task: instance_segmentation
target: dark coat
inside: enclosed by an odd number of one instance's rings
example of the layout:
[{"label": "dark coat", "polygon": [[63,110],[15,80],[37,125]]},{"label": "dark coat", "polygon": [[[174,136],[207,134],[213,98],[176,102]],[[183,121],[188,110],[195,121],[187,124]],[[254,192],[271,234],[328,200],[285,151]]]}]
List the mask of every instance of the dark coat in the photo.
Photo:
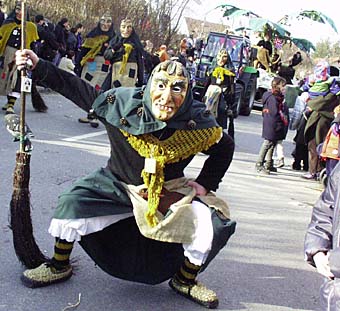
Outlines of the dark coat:
[{"label": "dark coat", "polygon": [[339,100],[337,96],[333,95],[332,93],[328,93],[325,97],[321,95],[315,98],[310,100],[307,105],[312,109],[312,112],[309,118],[308,118],[305,130],[305,141],[308,142],[314,138],[316,139],[316,145],[322,143],[326,136],[329,128],[334,117],[333,109],[339,104]]},{"label": "dark coat", "polygon": [[[43,83],[48,87],[74,102],[74,103],[87,112],[92,108],[92,104],[99,94],[96,89],[83,80],[72,74],[59,69],[51,63],[40,60],[33,73],[34,79]],[[143,181],[140,173],[144,166],[145,159],[132,149],[127,140],[123,139],[123,135],[120,130],[109,123],[103,118],[99,118],[106,126],[112,148],[111,149],[111,156],[108,162],[108,168],[118,179],[128,184],[140,185]],[[224,134],[219,143],[213,146],[208,150],[203,152],[211,156],[206,161],[203,168],[196,181],[209,190],[216,191],[217,188],[231,162],[234,149],[234,142],[228,135]],[[184,168],[189,164],[193,157],[189,157],[178,162],[167,164],[164,170],[165,180],[170,180],[176,178],[182,177]],[[163,129],[162,139],[172,135],[174,131],[170,128],[165,131]],[[127,92],[130,88],[123,88],[119,92]],[[141,94],[140,89],[136,87],[136,93]]]},{"label": "dark coat", "polygon": [[313,210],[310,224],[309,224],[305,238],[304,246],[305,252],[305,260],[310,264],[314,266],[313,256],[319,252],[329,252],[329,263],[331,272],[335,275],[335,280],[325,279],[320,292],[321,296],[322,310],[336,311],[340,310],[336,306],[336,301],[340,301],[340,243],[339,239],[340,229],[340,190],[339,186],[340,178],[340,165],[338,164],[334,169],[330,175],[327,187],[324,191],[315,205]]},{"label": "dark coat", "polygon": [[59,44],[56,39],[54,32],[47,26],[38,25],[37,28],[40,41],[40,47],[38,52],[38,56],[44,59],[49,61],[53,61],[58,50],[59,46]]},{"label": "dark coat", "polygon": [[268,91],[263,94],[262,100],[263,104],[263,108],[262,112],[263,120],[262,137],[267,140],[274,141],[283,140],[286,135],[286,127],[280,115],[279,110],[279,104],[276,98],[271,91]]},{"label": "dark coat", "polygon": [[61,22],[59,22],[55,27],[54,33],[55,33],[56,40],[59,44],[59,50],[62,54],[63,53],[66,51],[67,43],[67,38],[68,36],[66,28],[65,28]]}]

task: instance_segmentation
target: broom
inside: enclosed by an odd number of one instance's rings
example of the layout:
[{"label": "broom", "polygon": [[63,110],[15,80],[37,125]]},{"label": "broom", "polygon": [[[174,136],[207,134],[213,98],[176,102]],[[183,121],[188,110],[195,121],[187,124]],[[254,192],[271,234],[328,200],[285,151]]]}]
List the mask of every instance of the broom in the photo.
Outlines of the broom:
[{"label": "broom", "polygon": [[[30,195],[29,190],[30,168],[30,162],[31,154],[25,150],[25,145],[27,141],[25,130],[25,118],[26,96],[22,86],[21,91],[20,131],[20,147],[16,154],[16,164],[14,172],[13,187],[13,191],[10,206],[10,224],[13,234],[13,242],[15,251],[19,261],[29,269],[37,267],[47,259],[45,257],[41,252],[34,239],[30,210]],[[26,14],[25,1],[22,1],[21,6],[21,12],[22,16],[21,23],[21,49],[24,49],[26,45],[26,31],[25,22]],[[21,72],[21,84],[25,81],[26,75],[26,71],[24,68]]]}]

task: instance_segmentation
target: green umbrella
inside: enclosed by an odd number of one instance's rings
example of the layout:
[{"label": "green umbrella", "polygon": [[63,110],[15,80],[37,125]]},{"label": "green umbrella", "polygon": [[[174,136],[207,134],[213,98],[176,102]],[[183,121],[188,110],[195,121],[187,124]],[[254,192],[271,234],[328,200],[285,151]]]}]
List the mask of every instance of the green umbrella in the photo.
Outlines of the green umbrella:
[{"label": "green umbrella", "polygon": [[290,33],[280,25],[269,20],[264,18],[257,17],[255,18],[251,18],[249,22],[249,28],[250,28],[254,31],[263,31],[265,26],[269,27],[268,26],[281,37],[285,37],[290,35]]},{"label": "green umbrella", "polygon": [[226,17],[238,17],[246,15],[247,16],[253,16],[258,17],[258,15],[253,12],[252,11],[239,8],[232,5],[224,4],[226,5],[221,5],[216,7],[216,9],[219,8],[225,10],[223,16]]},{"label": "green umbrella", "polygon": [[312,42],[309,41],[309,40],[298,38],[291,38],[291,40],[299,49],[309,53],[312,49],[313,50],[315,51],[316,49]]},{"label": "green umbrella", "polygon": [[306,17],[312,20],[321,23],[326,24],[328,23],[337,34],[338,32],[336,26],[332,19],[322,13],[318,11],[310,10],[303,10],[298,14],[298,18],[299,16],[304,17]]}]

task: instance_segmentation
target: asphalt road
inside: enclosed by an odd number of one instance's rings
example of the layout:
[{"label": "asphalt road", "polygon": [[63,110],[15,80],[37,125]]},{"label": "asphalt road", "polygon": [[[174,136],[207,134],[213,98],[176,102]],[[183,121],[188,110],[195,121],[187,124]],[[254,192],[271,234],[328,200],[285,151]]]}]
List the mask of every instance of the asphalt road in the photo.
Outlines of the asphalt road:
[{"label": "asphalt road", "polygon": [[[256,110],[248,117],[239,117],[236,121],[236,150],[233,162],[217,193],[229,203],[233,220],[237,220],[237,230],[225,249],[223,249],[199,279],[217,292],[220,300],[219,310],[285,311],[292,310],[318,310],[318,293],[322,278],[303,261],[303,242],[305,231],[311,215],[312,206],[322,191],[321,184],[304,180],[299,176],[303,173],[290,170],[293,132],[289,132],[287,139],[284,143],[287,165],[271,176],[257,176],[254,167],[261,142],[261,116]],[[76,303],[81,294],[79,307],[70,310],[89,311],[150,311],[192,311],[205,309],[172,292],[167,283],[151,286],[128,282],[114,278],[101,271],[77,244],[72,257],[76,259],[75,275],[67,282],[58,285],[33,290],[23,287],[19,278],[24,268],[18,261],[13,249],[11,231],[8,225],[8,208],[12,191],[12,175],[15,164],[15,153],[19,145],[12,142],[1,117],[0,126],[0,193],[1,201],[0,224],[0,311],[61,311],[70,304]],[[49,221],[57,202],[58,194],[69,187],[75,180],[106,164],[109,152],[108,141],[102,125],[95,130],[86,124],[77,123],[77,119],[86,115],[62,96],[51,93],[42,93],[49,108],[48,113],[35,113],[28,99],[26,118],[35,135],[31,164],[30,185],[34,234],[40,249],[48,255],[52,254],[53,239],[47,232]],[[198,155],[186,171],[188,176],[195,177],[203,163],[205,155]],[[1,104],[5,104],[5,98],[1,96]],[[17,103],[15,110],[20,110]]]}]

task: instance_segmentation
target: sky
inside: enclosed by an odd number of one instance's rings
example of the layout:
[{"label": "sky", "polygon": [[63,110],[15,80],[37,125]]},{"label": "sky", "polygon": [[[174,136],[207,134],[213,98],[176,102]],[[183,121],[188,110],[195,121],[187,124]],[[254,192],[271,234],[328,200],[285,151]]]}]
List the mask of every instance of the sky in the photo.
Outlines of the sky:
[{"label": "sky", "polygon": [[[265,0],[230,0],[226,1],[216,0],[191,0],[189,7],[185,14],[187,14],[194,18],[215,22],[221,22],[222,14],[220,9],[215,9],[218,5],[227,4],[235,6],[241,9],[249,10],[259,15],[264,18],[267,18],[273,22],[276,22],[282,18],[286,14],[290,15],[305,10],[316,10],[331,18],[334,22],[340,34],[340,22],[339,13],[335,5],[336,1],[332,0],[283,0],[272,2]],[[294,37],[308,39],[314,43],[329,38],[333,41],[340,41],[340,36],[334,32],[330,26],[314,22],[307,20],[299,21],[295,21],[290,29]],[[228,21],[224,21],[223,24],[229,23]]]}]

